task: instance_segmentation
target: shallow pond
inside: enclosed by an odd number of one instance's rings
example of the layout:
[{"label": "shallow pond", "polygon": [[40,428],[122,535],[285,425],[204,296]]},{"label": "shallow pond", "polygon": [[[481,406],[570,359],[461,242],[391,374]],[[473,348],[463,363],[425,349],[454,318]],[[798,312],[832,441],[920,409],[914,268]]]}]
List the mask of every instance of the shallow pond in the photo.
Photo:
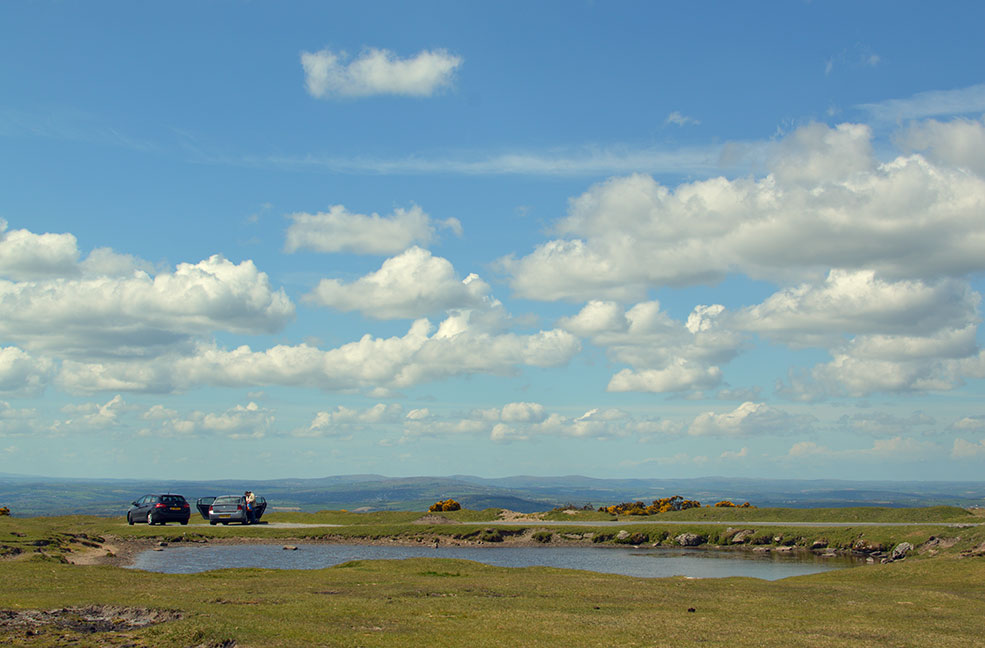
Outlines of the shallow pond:
[{"label": "shallow pond", "polygon": [[610,547],[516,547],[488,546],[456,547],[299,544],[296,551],[284,550],[281,545],[241,545],[181,547],[170,546],[161,551],[145,551],[138,555],[132,568],[167,573],[191,573],[224,568],[257,567],[276,569],[319,569],[355,560],[401,559],[420,557],[464,559],[504,567],[547,566],[650,578],[680,575],[697,578],[715,578],[739,576],[773,580],[858,565],[858,561],[848,557],[824,558],[812,555],[766,554],[736,550]]}]

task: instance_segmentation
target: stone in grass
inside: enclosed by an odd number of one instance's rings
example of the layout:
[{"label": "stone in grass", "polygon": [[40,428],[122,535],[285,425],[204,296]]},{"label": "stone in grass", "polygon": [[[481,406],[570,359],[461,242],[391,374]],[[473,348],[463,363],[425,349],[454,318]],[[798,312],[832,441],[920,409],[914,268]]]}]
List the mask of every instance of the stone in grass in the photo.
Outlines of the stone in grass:
[{"label": "stone in grass", "polygon": [[682,546],[697,546],[702,544],[705,542],[706,538],[697,534],[691,533],[683,533],[675,537],[675,542]]},{"label": "stone in grass", "polygon": [[891,560],[899,560],[906,557],[909,552],[913,551],[914,547],[910,542],[901,542],[894,547],[891,552],[890,557]]},{"label": "stone in grass", "polygon": [[730,541],[731,544],[742,544],[744,543],[755,534],[755,531],[751,529],[744,529],[736,532],[732,537]]},{"label": "stone in grass", "polygon": [[298,550],[298,547],[293,545],[283,545],[283,550],[291,551],[295,551]]},{"label": "stone in grass", "polygon": [[885,552],[886,546],[882,543],[860,538],[853,543],[852,550],[859,553],[868,554],[875,554]]}]

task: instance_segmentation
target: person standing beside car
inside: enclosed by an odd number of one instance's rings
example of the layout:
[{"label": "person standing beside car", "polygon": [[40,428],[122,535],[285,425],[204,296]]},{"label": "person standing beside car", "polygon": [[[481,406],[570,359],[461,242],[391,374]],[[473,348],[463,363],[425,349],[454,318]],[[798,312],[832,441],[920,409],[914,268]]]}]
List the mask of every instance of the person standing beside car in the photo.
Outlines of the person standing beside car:
[{"label": "person standing beside car", "polygon": [[250,525],[256,523],[255,508],[255,495],[250,491],[246,491],[244,494],[247,521]]}]

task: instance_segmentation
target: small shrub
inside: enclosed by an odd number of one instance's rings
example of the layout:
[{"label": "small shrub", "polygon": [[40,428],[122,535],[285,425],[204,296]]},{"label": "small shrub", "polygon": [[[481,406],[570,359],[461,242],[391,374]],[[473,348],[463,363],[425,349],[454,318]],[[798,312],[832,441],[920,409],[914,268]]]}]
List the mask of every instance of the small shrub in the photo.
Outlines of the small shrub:
[{"label": "small shrub", "polygon": [[599,507],[598,511],[608,513],[612,515],[653,515],[673,511],[678,511],[701,507],[701,502],[694,500],[688,500],[678,495],[668,498],[655,499],[649,507],[641,501],[625,502],[615,505]]},{"label": "small shrub", "polygon": [[18,547],[9,545],[0,545],[0,557],[13,556],[19,555],[22,551],[22,549]]},{"label": "small shrub", "polygon": [[11,514],[9,507],[0,507],[0,516],[10,516]]},{"label": "small shrub", "polygon": [[745,509],[750,508],[756,508],[747,501],[740,505],[735,504],[729,500],[724,500],[716,503],[713,507],[724,508],[741,508]]},{"label": "small shrub", "polygon": [[453,499],[449,498],[449,499],[437,502],[429,507],[429,512],[441,512],[456,511],[461,509],[460,503]]},{"label": "small shrub", "polygon": [[503,536],[499,529],[483,529],[478,536],[479,541],[497,543],[503,541]]}]

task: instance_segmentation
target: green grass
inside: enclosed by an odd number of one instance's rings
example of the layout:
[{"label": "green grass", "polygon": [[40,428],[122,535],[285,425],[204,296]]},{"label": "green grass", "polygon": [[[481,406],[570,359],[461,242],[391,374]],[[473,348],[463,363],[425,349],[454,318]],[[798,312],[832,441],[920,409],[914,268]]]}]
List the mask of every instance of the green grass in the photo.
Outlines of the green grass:
[{"label": "green grass", "polygon": [[[98,567],[85,567],[21,561],[2,565],[4,587],[0,595],[0,607],[45,609],[97,603],[181,610],[184,619],[126,634],[138,645],[176,646],[207,645],[233,639],[241,646],[560,646],[919,646],[982,646],[981,621],[985,608],[985,559],[940,558],[845,570],[775,582],[750,579],[688,580],[677,578],[651,580],[545,568],[504,569],[463,561],[431,559],[355,562],[324,570],[294,572],[240,569],[189,575],[167,575]],[[26,638],[10,631],[0,637],[13,645],[59,645],[55,636]]]},{"label": "green grass", "polygon": [[[49,628],[34,637],[0,624],[0,644],[40,646],[69,645],[217,646],[230,639],[238,646],[547,646],[771,646],[782,647],[985,646],[981,623],[985,613],[985,558],[960,558],[957,552],[985,542],[985,528],[945,529],[936,526],[796,529],[778,524],[756,529],[761,534],[829,535],[833,545],[859,538],[891,542],[907,539],[917,544],[933,534],[961,536],[960,544],[934,558],[912,557],[902,562],[842,570],[772,582],[743,578],[692,580],[679,578],[647,579],[547,568],[508,569],[455,560],[358,561],[327,569],[306,571],[235,569],[187,575],[168,575],[115,568],[64,565],[56,558],[84,548],[80,541],[111,534],[155,538],[197,533],[209,536],[299,537],[299,530],[252,527],[130,527],[107,518],[72,517],[64,518],[0,518],[0,545],[21,547],[19,558],[0,561],[0,609],[47,609],[94,604],[136,606],[179,610],[184,618],[153,627],[116,634],[87,635]],[[483,532],[486,527],[420,526],[390,517],[330,531],[343,536],[359,534]],[[622,528],[635,533],[678,534],[690,528],[627,524]],[[724,526],[693,526],[695,532],[712,535]],[[620,528],[602,527],[575,532],[617,533]],[[38,550],[56,557],[47,561]]]},{"label": "green grass", "polygon": [[[314,513],[274,513],[264,516],[264,520],[272,521],[317,524],[373,525],[407,524],[419,519],[429,513],[406,511],[386,511],[359,513],[344,511],[321,511]],[[502,509],[493,509],[475,510],[464,510],[445,512],[429,514],[441,516],[453,521],[464,522],[495,520]]]},{"label": "green grass", "polygon": [[865,507],[799,509],[785,508],[728,508],[702,507],[650,516],[614,516],[596,511],[577,511],[574,515],[554,510],[545,516],[551,520],[568,520],[589,521],[612,520],[630,521],[635,520],[657,521],[661,520],[678,521],[721,521],[725,522],[744,521],[789,522],[876,522],[885,523],[942,522],[955,523],[980,521],[973,515],[963,508],[950,506],[936,506],[915,508]]}]

